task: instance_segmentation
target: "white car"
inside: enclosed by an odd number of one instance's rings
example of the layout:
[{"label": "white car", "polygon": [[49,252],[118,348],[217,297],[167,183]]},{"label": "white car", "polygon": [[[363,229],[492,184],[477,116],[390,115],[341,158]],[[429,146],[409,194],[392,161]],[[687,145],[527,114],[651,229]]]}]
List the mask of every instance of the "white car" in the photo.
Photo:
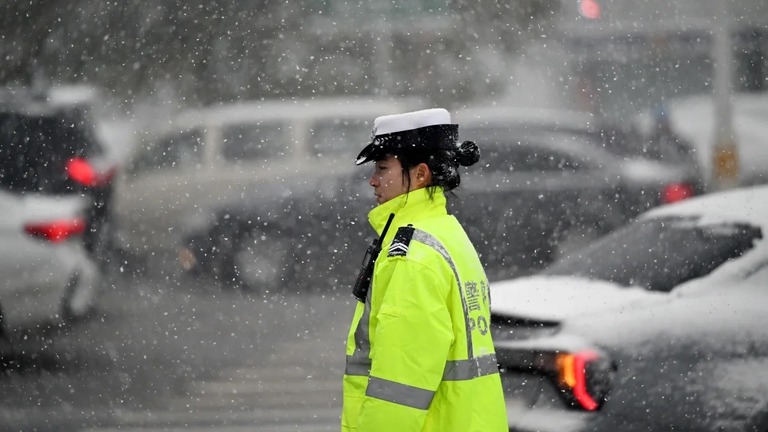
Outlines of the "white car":
[{"label": "white car", "polygon": [[657,207],[641,215],[632,223],[616,230],[583,248],[569,252],[552,265],[537,273],[526,277],[494,282],[491,288],[496,312],[529,320],[556,322],[567,317],[621,306],[630,307],[634,302],[646,299],[663,297],[685,282],[704,277],[728,260],[738,259],[762,234],[768,222],[768,188],[753,188],[708,194],[674,204]]},{"label": "white car", "polygon": [[369,141],[372,121],[377,116],[421,108],[423,102],[417,99],[379,100],[365,98],[319,98],[303,100],[278,100],[250,101],[182,111],[171,118],[159,120],[146,139],[136,145],[124,172],[118,176],[115,198],[115,210],[118,221],[118,236],[124,250],[132,257],[175,258],[184,231],[206,223],[212,206],[247,201],[249,196],[259,196],[278,183],[285,188],[314,183],[319,174],[352,172],[354,155]]},{"label": "white car", "polygon": [[768,339],[765,335],[768,276],[768,185],[705,195],[651,210],[629,225],[568,256],[536,276],[492,285],[492,316],[495,342],[507,396],[511,431],[718,430],[768,430],[768,360]]},{"label": "white car", "polygon": [[0,303],[3,331],[8,332],[86,317],[94,308],[101,277],[97,267],[84,248],[82,236],[86,226],[85,212],[88,205],[86,198],[78,196],[54,196],[31,193],[17,194],[0,189]]}]

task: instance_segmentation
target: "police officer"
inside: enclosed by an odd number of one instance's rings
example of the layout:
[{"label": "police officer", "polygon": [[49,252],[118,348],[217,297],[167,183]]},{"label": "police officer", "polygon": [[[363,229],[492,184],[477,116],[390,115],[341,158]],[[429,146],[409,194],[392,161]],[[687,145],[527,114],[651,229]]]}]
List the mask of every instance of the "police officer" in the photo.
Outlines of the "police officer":
[{"label": "police officer", "polygon": [[[476,251],[458,221],[447,213],[445,193],[460,185],[458,166],[469,166],[479,161],[479,150],[471,140],[458,145],[458,125],[451,123],[449,111],[439,108],[375,118],[372,142],[357,156],[357,166],[373,160],[375,167],[369,182],[378,205],[367,216],[380,237],[381,252],[371,266],[371,284],[356,294],[359,300],[348,336],[343,391],[342,431],[374,432],[379,431],[482,431],[508,431],[505,404],[489,324],[489,285]],[[388,220],[392,228],[381,235]]]}]

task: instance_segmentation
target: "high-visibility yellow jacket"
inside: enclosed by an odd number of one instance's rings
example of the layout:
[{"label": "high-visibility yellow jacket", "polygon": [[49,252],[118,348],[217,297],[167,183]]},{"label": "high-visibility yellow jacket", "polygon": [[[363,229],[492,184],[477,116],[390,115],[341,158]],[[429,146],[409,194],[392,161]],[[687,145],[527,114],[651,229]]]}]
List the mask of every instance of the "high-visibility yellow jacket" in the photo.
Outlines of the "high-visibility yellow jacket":
[{"label": "high-visibility yellow jacket", "polygon": [[459,222],[447,213],[445,197],[441,189],[437,189],[431,200],[424,188],[398,197],[375,208],[369,214],[369,221],[377,232],[381,232],[390,213],[395,215],[375,265],[371,288],[365,303],[358,301],[348,338],[346,352],[347,361],[343,384],[342,431],[386,432],[437,431],[486,432],[507,431],[508,427],[503,393],[489,326],[490,302],[488,281],[475,250]]}]

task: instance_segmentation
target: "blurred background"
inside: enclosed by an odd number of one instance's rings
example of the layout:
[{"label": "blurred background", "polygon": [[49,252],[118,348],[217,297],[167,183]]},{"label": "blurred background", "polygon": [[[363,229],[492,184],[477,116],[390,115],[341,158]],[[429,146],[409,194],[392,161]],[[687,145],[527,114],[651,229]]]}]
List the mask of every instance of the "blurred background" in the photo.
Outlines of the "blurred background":
[{"label": "blurred background", "polygon": [[768,4],[763,0],[520,0],[513,2],[473,2],[462,0],[341,1],[197,0],[58,1],[34,0],[0,3],[0,276],[6,280],[0,293],[4,329],[0,353],[0,430],[319,430],[337,430],[346,333],[355,301],[348,292],[371,234],[364,217],[373,202],[364,177],[349,164],[368,139],[375,116],[437,106],[448,108],[461,126],[461,139],[475,139],[488,157],[467,175],[456,211],[480,252],[492,282],[528,275],[629,222],[651,208],[731,188],[768,183]]},{"label": "blurred background", "polygon": [[[508,97],[512,103],[589,108],[607,116],[624,116],[676,96],[713,91],[716,65],[722,55],[729,61],[732,89],[742,91],[759,91],[765,87],[765,6],[757,0],[707,1],[700,2],[659,0],[640,2],[526,0],[510,4],[480,4],[458,1],[415,0],[395,2],[297,1],[290,4],[262,1],[168,3],[163,1],[105,2],[8,2],[2,13],[3,62],[0,79],[3,83],[38,86],[84,82],[101,88],[116,108],[131,113],[144,104],[171,104],[175,108],[241,100],[336,95],[423,96],[440,105],[454,105],[482,99]],[[720,29],[726,34],[728,53],[716,51]]]},{"label": "blurred background", "polygon": [[592,111],[598,118],[627,123],[635,112],[661,107],[672,99],[695,94],[717,95],[718,114],[710,128],[731,135],[728,92],[763,92],[766,85],[766,7],[758,0],[703,1],[657,0],[643,2],[524,0],[512,4],[419,0],[391,2],[295,1],[290,3],[246,1],[230,2],[206,1],[173,4],[163,1],[106,2],[98,4],[76,1],[63,5],[50,1],[10,2],[3,7],[0,84],[37,88],[76,83],[97,87],[111,115],[141,123],[157,118],[156,114],[196,106],[260,99],[366,95],[376,98],[417,96],[450,109],[477,102],[510,105],[555,107]]}]

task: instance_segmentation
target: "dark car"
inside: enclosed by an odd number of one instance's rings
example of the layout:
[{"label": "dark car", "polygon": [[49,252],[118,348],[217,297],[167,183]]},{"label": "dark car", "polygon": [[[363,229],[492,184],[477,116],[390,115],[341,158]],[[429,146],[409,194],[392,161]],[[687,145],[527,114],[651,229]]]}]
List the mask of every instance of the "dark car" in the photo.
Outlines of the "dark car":
[{"label": "dark car", "polygon": [[[557,241],[576,231],[582,236],[599,236],[628,220],[618,197],[621,191],[621,162],[599,145],[600,137],[565,131],[531,127],[523,129],[482,127],[462,129],[462,135],[477,141],[481,151],[481,162],[465,171],[461,187],[449,195],[449,211],[459,218],[476,246],[491,278],[521,273],[547,264],[557,256]],[[351,157],[347,167],[336,165],[333,170],[318,166],[318,175],[287,181],[283,178],[263,182],[235,204],[222,204],[184,232],[180,255],[182,266],[189,271],[211,275],[223,281],[258,287],[324,286],[329,287],[352,284],[367,244],[374,234],[367,223],[365,215],[375,205],[368,181],[369,169],[353,167]]]},{"label": "dark car", "polygon": [[646,212],[634,222],[577,251],[533,277],[492,285],[492,318],[495,343],[507,400],[510,431],[624,431],[645,430],[736,431],[768,430],[768,342],[764,329],[768,323],[765,307],[768,302],[768,250],[764,233],[768,228],[768,188],[762,186],[706,195]]},{"label": "dark car", "polygon": [[624,212],[623,203],[619,198],[622,186],[622,161],[600,147],[598,136],[565,130],[535,126],[487,126],[461,128],[462,137],[476,141],[481,151],[481,162],[475,167],[470,168],[464,176],[461,190],[457,191],[458,199],[451,204],[450,209],[463,223],[482,259],[491,278],[521,274],[533,268],[539,268],[551,262],[559,253],[558,244],[571,235],[597,237],[624,223],[628,217]]},{"label": "dark car", "polygon": [[622,199],[625,204],[625,212],[632,217],[659,205],[668,204],[705,193],[706,189],[696,150],[690,143],[680,137],[670,134],[661,127],[657,133],[646,136],[633,129],[613,124],[600,124],[590,133],[599,135],[604,149],[623,161],[623,184]]},{"label": "dark car", "polygon": [[53,195],[62,194],[76,194],[88,197],[91,203],[87,218],[87,226],[83,237],[86,248],[96,259],[105,258],[104,251],[108,250],[111,237],[111,204],[113,194],[112,181],[117,166],[98,138],[88,103],[61,103],[48,99],[44,93],[14,92],[11,97],[0,98],[0,188],[19,194],[33,192]]},{"label": "dark car", "polygon": [[374,234],[364,217],[374,204],[373,196],[367,183],[364,170],[354,171],[347,169],[313,177],[290,184],[281,181],[262,182],[236,203],[219,207],[193,229],[186,231],[181,243],[179,258],[182,268],[190,274],[212,278],[226,284],[262,291],[294,291],[302,289],[330,290],[340,287],[351,287],[369,241]]},{"label": "dark car", "polygon": [[663,127],[656,130],[661,134],[649,133],[634,124],[621,124],[600,120],[590,113],[575,111],[491,106],[471,107],[458,112],[457,116],[467,139],[473,138],[466,130],[504,127],[513,130],[515,136],[530,130],[559,131],[592,143],[611,155],[620,172],[622,186],[617,201],[621,202],[625,214],[631,218],[653,207],[685,199],[706,192],[699,159],[702,155],[691,143],[680,137],[676,138],[664,134]]}]

